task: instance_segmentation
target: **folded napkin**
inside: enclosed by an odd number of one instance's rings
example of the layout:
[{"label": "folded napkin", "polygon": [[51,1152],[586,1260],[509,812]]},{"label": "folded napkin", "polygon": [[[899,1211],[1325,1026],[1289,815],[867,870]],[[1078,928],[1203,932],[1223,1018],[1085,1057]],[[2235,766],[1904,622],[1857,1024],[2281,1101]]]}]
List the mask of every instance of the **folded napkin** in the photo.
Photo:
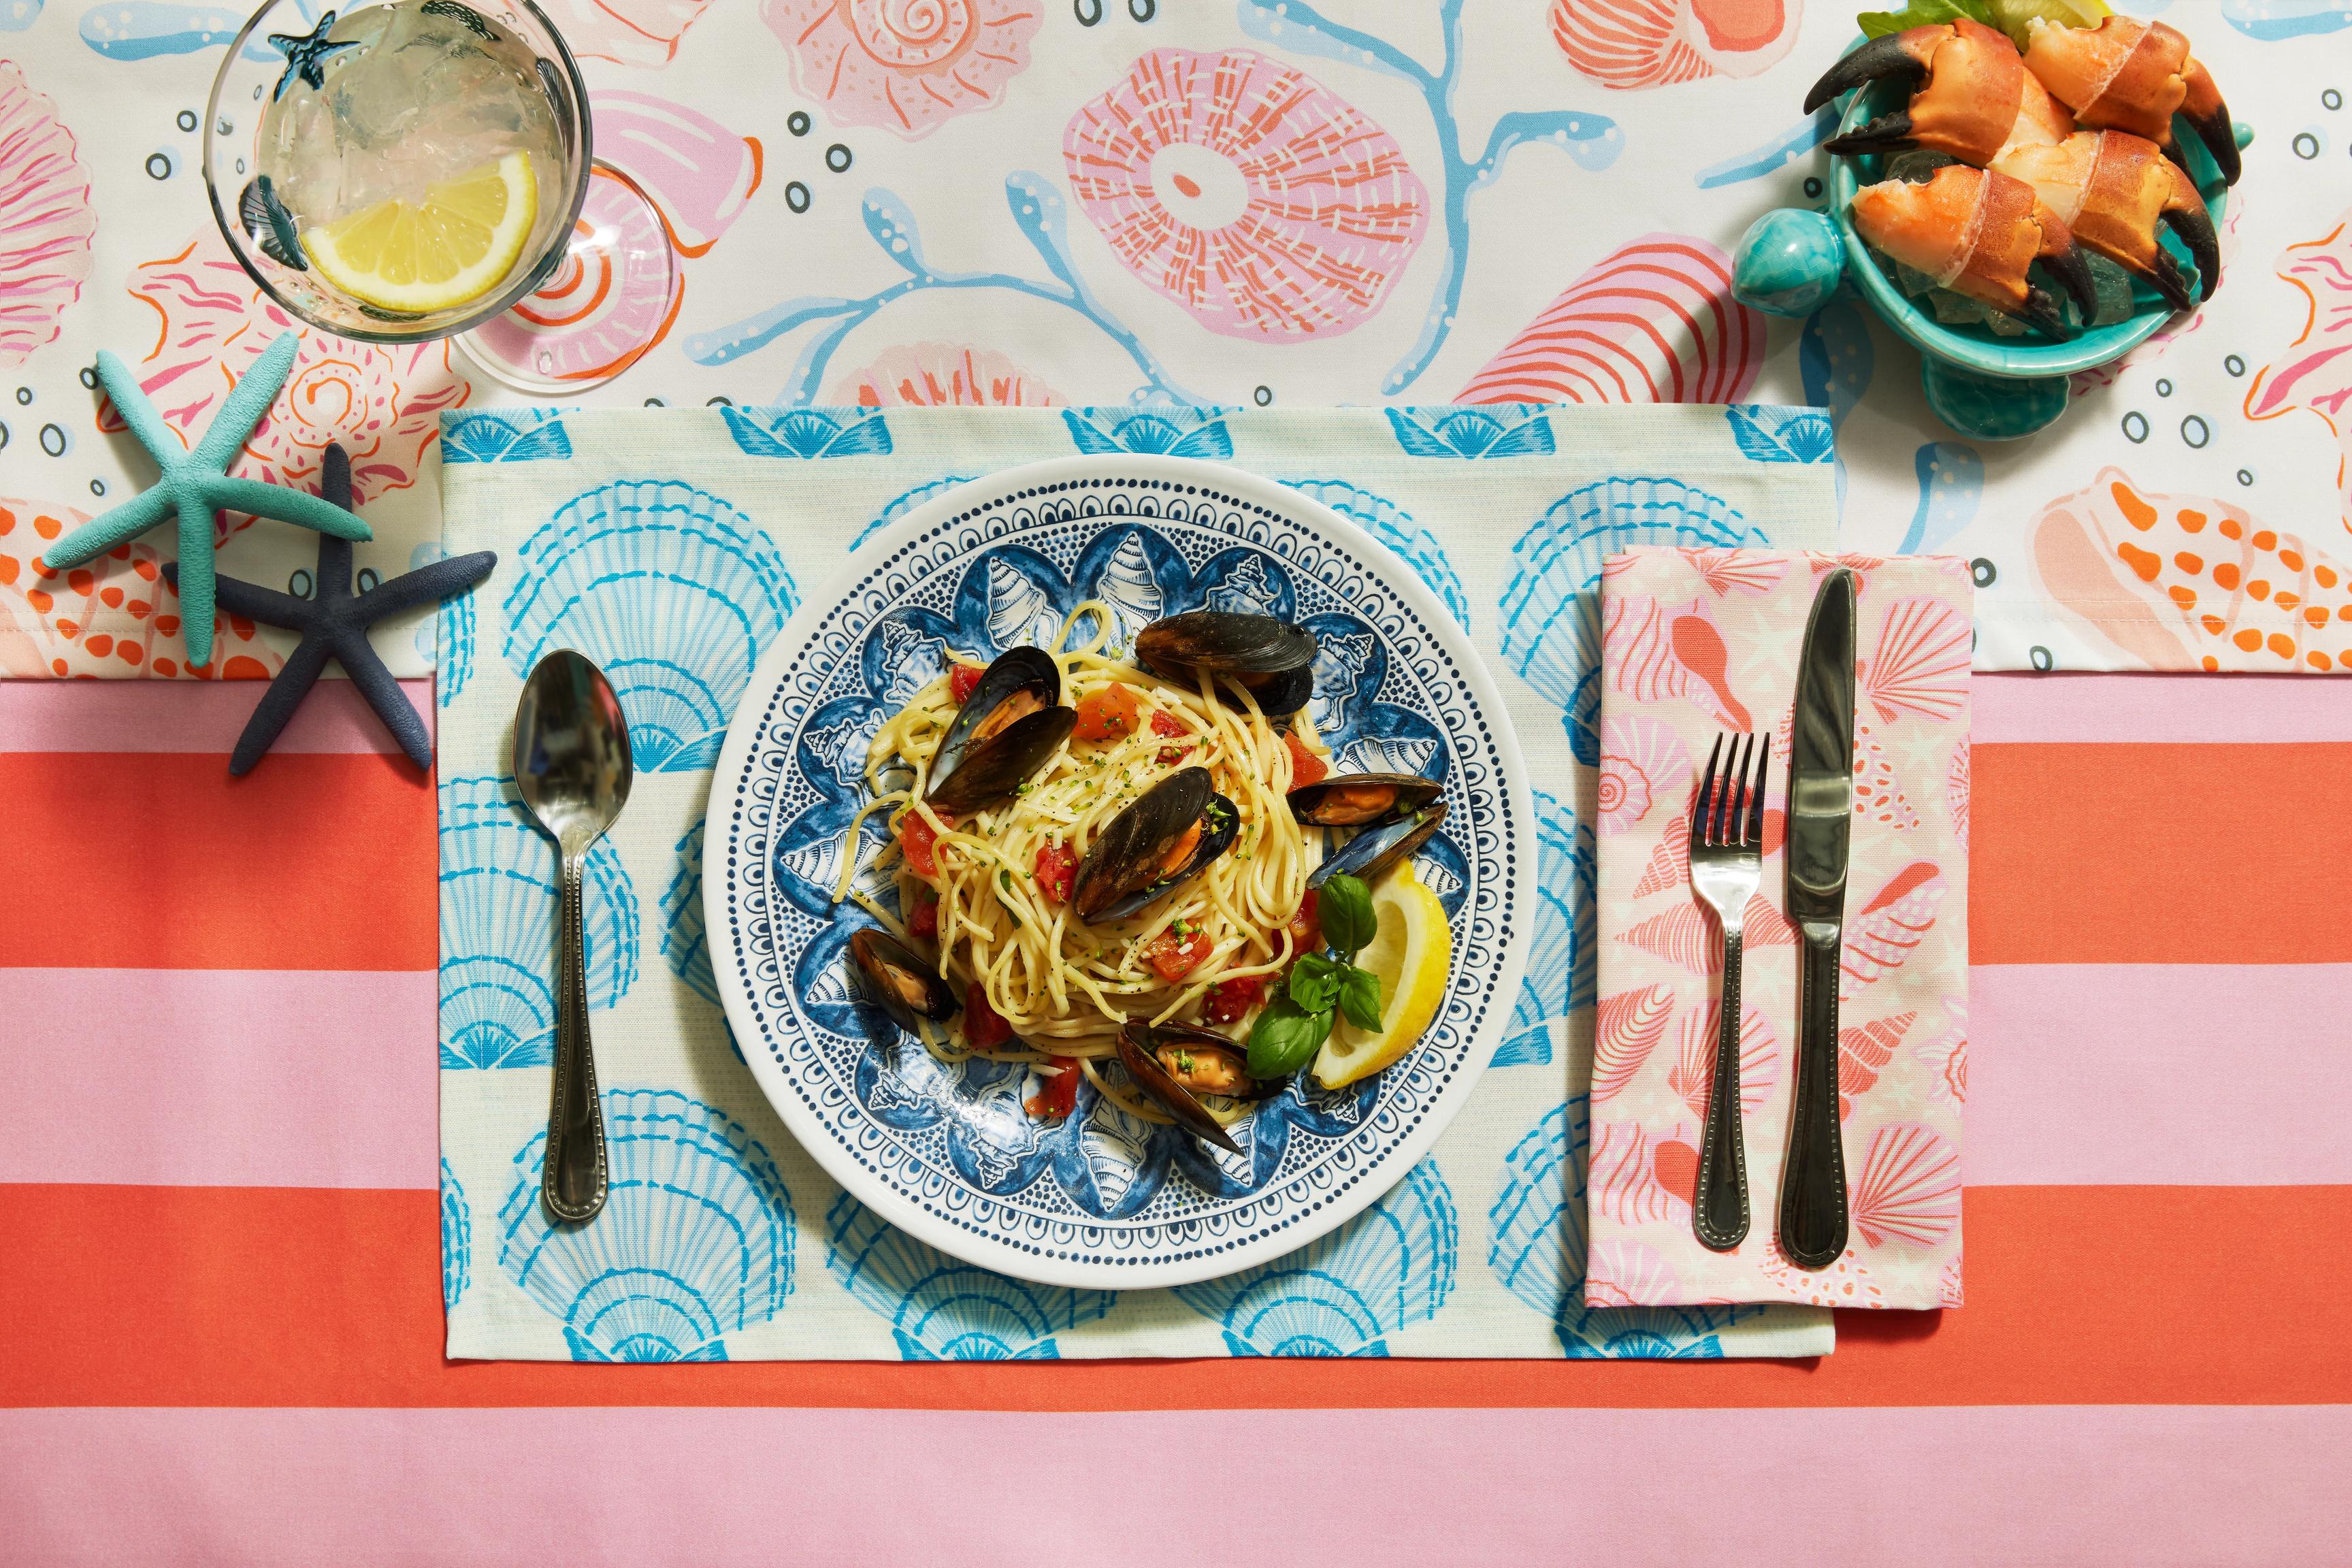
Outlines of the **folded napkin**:
[{"label": "folded napkin", "polygon": [[[1780,1301],[1890,1310],[1961,1304],[1961,1121],[1966,1091],[1967,868],[1971,579],[1966,562],[1946,557],[1881,558],[1715,549],[1644,551],[1611,557],[1604,571],[1598,889],[1601,932],[1591,1102],[1588,1304],[1663,1305]],[[1855,796],[1842,963],[1839,1086],[1851,1218],[1847,1253],[1818,1273],[1795,1268],[1774,1237],[1795,1068],[1797,943],[1786,918],[1781,827],[1800,650],[1818,583],[1840,562],[1858,574]],[[1746,915],[1740,1071],[1751,1230],[1735,1252],[1711,1252],[1693,1234],[1691,1201],[1717,1039],[1720,933],[1688,880],[1687,810],[1710,747],[1723,731],[1769,731],[1773,736],[1761,889]],[[1683,662],[1673,627],[1685,616],[1710,624],[1727,656],[1717,668]]]}]

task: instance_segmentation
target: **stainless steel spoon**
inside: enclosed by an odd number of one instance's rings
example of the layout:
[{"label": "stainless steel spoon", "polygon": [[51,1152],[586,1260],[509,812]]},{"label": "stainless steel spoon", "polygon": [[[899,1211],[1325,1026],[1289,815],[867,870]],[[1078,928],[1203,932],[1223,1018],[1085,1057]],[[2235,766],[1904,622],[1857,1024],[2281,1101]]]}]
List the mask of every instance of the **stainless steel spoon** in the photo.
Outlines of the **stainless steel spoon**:
[{"label": "stainless steel spoon", "polygon": [[561,858],[559,963],[554,1068],[541,1194],[544,1209],[558,1222],[593,1219],[605,1203],[608,1178],[605,1140],[590,1039],[583,943],[583,881],[586,854],[625,806],[634,774],[625,720],[613,689],[597,666],[576,651],[556,650],[541,658],[526,682],[514,724],[513,773],[525,806],[559,846]]}]

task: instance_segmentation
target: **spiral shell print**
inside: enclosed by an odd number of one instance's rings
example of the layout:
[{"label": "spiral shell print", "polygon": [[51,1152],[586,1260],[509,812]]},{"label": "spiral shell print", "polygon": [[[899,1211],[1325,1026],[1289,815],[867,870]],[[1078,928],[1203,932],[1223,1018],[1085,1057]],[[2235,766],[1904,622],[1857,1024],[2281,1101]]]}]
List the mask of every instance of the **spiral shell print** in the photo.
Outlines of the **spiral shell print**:
[{"label": "spiral shell print", "polygon": [[1632,90],[1684,83],[1719,74],[1744,79],[1762,72],[1787,54],[1797,37],[1802,0],[1553,0],[1549,18],[1554,43],[1580,72],[1610,89]]},{"label": "spiral shell print", "polygon": [[87,173],[78,162],[75,139],[56,116],[54,103],[27,85],[18,65],[0,58],[0,368],[16,364],[57,336],[61,313],[76,300],[92,268],[91,243],[97,227]]},{"label": "spiral shell print", "polygon": [[1058,1355],[1055,1333],[1105,1316],[1118,1299],[1114,1292],[1073,1289],[1024,1281],[961,1262],[908,1237],[844,1193],[828,1211],[826,1268],[856,1300],[889,1321],[903,1359],[910,1361],[984,1361],[1055,1359]]},{"label": "spiral shell print", "polygon": [[761,17],[786,48],[799,94],[824,103],[826,119],[837,126],[876,126],[913,141],[955,117],[992,107],[1028,63],[1028,44],[1042,24],[1042,7],[1018,0],[765,0]]}]

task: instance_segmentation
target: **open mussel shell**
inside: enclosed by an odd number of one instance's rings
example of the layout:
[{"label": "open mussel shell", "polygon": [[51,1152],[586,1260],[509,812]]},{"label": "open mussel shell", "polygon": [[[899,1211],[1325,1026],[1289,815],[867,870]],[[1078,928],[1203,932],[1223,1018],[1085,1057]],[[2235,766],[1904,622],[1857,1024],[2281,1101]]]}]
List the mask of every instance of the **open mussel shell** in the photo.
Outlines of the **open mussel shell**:
[{"label": "open mussel shell", "polygon": [[1247,689],[1262,712],[1277,718],[1304,708],[1313,692],[1313,666],[1319,645],[1307,629],[1267,616],[1218,611],[1193,611],[1151,622],[1136,637],[1135,656],[1143,668],[1167,679],[1195,685],[1201,672],[1227,678]]},{"label": "open mussel shell", "polygon": [[1232,801],[1214,791],[1211,775],[1205,768],[1190,767],[1172,773],[1113,817],[1090,845],[1073,879],[1072,907],[1081,921],[1090,923],[1126,919],[1194,876],[1231,847],[1238,835],[1239,816]]},{"label": "open mussel shell", "polygon": [[1202,1028],[1173,1023],[1154,1026],[1133,1020],[1123,1026],[1117,1038],[1117,1055],[1138,1089],[1187,1131],[1235,1154],[1243,1152],[1223,1126],[1200,1103],[1195,1094],[1211,1094],[1240,1100],[1260,1100],[1279,1091],[1279,1082],[1261,1082],[1247,1073],[1245,1047],[1224,1037]]},{"label": "open mussel shell", "polygon": [[1296,820],[1304,825],[1329,826],[1371,826],[1422,809],[1438,798],[1443,788],[1441,782],[1416,774],[1370,773],[1334,774],[1318,782],[1291,790],[1286,797]]},{"label": "open mussel shell", "polygon": [[943,1023],[959,1010],[960,1005],[952,990],[929,964],[880,929],[865,927],[852,934],[848,943],[853,967],[865,992],[905,1030],[919,1035],[921,1022]]},{"label": "open mussel shell", "polygon": [[951,721],[934,755],[926,801],[936,808],[964,815],[1013,796],[1052,756],[1076,726],[1076,710],[1060,705],[1062,683],[1059,663],[1039,648],[1025,646],[1007,651],[990,665]]},{"label": "open mussel shell", "polygon": [[1413,855],[1434,835],[1447,810],[1443,800],[1433,799],[1425,806],[1411,814],[1360,832],[1316,868],[1307,879],[1309,889],[1319,889],[1331,876],[1346,874],[1369,883]]}]

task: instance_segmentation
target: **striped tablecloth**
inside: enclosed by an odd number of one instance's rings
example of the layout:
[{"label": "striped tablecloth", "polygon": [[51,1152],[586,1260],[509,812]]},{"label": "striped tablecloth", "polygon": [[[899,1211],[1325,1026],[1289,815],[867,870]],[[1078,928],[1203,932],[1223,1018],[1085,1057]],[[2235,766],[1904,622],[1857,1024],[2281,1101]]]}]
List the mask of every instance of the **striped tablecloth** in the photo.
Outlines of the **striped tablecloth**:
[{"label": "striped tablecloth", "polygon": [[[0,1557],[11,1562],[622,1561],[885,1560],[1193,1562],[1208,1552],[1349,1562],[1681,1560],[2341,1562],[2352,1522],[2339,1462],[2352,1438],[2352,1279],[2338,1236],[2351,1220],[2352,930],[2340,883],[2352,857],[2352,713],[2328,682],[2017,676],[1977,685],[1968,1307],[1941,1314],[1841,1313],[1836,1354],[1816,1363],[1192,1362],[983,1366],[818,1363],[605,1367],[444,1361],[434,1091],[434,796],[338,687],[315,699],[264,768],[232,783],[224,763],[252,689],[0,683],[1,982],[0,1218]],[[1277,1470],[1264,1509],[1122,1483],[1120,1468],[1210,1455]]]}]

